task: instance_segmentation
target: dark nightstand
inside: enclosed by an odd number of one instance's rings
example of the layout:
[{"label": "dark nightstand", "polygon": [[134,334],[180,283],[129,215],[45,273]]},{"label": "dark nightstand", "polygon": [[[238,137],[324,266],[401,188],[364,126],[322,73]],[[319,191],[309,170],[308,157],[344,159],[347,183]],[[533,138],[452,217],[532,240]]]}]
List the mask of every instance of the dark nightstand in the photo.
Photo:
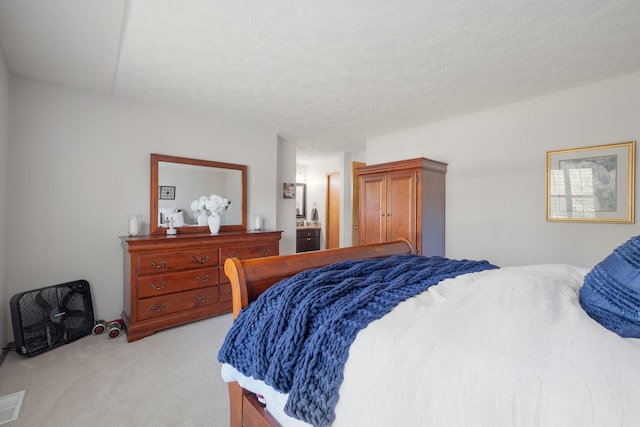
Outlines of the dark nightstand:
[{"label": "dark nightstand", "polygon": [[298,227],[297,230],[296,248],[296,252],[303,252],[319,250],[320,248],[320,233],[321,229],[318,227]]}]

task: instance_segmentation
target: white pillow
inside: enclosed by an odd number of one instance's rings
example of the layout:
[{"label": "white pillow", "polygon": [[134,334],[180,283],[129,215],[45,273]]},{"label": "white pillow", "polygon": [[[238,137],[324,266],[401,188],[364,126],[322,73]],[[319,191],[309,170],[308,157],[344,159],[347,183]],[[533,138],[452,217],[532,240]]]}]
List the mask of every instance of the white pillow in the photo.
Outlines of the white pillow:
[{"label": "white pillow", "polygon": [[173,218],[173,223],[174,227],[183,226],[185,225],[183,212],[178,212],[174,213],[167,213],[164,217],[163,215],[163,219],[168,219]]},{"label": "white pillow", "polygon": [[159,213],[165,214],[170,213],[176,213],[177,211],[177,207],[173,206],[174,207],[159,207]]}]

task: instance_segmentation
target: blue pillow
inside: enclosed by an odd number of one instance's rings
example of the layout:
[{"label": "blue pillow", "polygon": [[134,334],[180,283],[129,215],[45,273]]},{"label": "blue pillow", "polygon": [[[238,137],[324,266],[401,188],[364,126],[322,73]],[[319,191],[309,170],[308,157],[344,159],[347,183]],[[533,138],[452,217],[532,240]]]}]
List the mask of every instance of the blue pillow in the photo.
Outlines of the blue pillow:
[{"label": "blue pillow", "polygon": [[615,249],[610,255],[594,267],[586,276],[583,285],[580,290],[580,303],[584,310],[595,320],[608,329],[623,337],[631,337],[640,338],[640,236],[636,236]]}]

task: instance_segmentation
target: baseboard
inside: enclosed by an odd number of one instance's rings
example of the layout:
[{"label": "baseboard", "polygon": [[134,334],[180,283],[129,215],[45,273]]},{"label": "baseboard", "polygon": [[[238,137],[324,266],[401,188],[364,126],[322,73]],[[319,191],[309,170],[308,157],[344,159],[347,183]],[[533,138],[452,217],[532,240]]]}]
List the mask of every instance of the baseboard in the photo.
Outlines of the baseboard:
[{"label": "baseboard", "polygon": [[5,359],[10,349],[15,349],[15,342],[9,342],[2,350],[2,351],[0,354],[0,366],[1,366]]}]

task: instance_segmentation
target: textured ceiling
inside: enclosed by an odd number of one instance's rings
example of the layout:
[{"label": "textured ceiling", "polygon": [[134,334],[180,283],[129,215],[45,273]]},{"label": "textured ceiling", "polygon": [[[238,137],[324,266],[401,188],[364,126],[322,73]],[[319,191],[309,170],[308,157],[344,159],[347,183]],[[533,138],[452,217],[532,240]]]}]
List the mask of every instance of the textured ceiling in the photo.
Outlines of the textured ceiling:
[{"label": "textured ceiling", "polygon": [[325,1],[293,0],[246,1],[198,0],[161,1],[155,0],[0,0],[0,39],[11,73],[107,93],[117,97],[179,106],[213,113],[231,124],[268,129],[297,144],[303,157],[336,150],[362,151],[367,138],[633,72],[640,71],[640,1],[636,0],[420,0],[329,0]]}]

